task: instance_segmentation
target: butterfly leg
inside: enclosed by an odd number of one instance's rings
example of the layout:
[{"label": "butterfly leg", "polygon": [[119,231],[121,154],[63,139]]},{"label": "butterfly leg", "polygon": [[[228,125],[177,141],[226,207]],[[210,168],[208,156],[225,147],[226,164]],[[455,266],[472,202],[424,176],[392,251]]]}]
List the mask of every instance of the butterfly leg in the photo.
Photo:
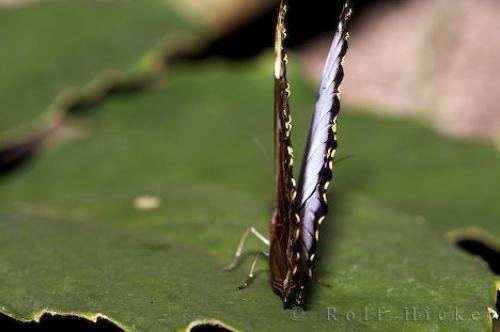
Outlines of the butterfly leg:
[{"label": "butterfly leg", "polygon": [[254,256],[248,276],[246,280],[243,284],[238,287],[240,290],[245,288],[249,286],[253,281],[255,276],[254,273],[256,266],[256,265],[258,261],[261,256],[269,256],[269,253],[261,251],[260,251]]},{"label": "butterfly leg", "polygon": [[269,246],[269,240],[257,231],[254,227],[249,227],[245,232],[240,240],[232,261],[229,265],[224,268],[224,271],[229,271],[234,269],[238,264],[240,260],[244,246],[249,235],[252,234],[257,238],[263,242],[266,246]]}]

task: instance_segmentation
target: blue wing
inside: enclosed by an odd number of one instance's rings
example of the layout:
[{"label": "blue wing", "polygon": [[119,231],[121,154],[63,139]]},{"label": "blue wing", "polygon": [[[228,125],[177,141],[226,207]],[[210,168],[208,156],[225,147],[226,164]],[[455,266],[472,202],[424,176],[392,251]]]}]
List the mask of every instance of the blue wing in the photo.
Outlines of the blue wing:
[{"label": "blue wing", "polygon": [[327,204],[326,193],[332,174],[333,163],[337,146],[337,116],[340,110],[339,89],[344,74],[342,62],[347,50],[347,24],[352,11],[348,1],[344,6],[338,26],[331,45],[324,69],[305,151],[298,186],[298,191],[296,205],[296,210],[299,217],[301,226],[297,236],[296,249],[298,270],[304,272],[296,278],[303,279],[311,278],[312,272],[311,268],[315,256],[314,252],[319,236],[319,227],[324,219],[327,212]]}]

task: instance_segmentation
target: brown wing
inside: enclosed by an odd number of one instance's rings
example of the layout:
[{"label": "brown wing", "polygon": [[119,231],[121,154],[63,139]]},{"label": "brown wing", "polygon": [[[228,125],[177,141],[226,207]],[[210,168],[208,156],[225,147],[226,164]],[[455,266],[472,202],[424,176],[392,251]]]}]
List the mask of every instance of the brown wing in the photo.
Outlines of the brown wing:
[{"label": "brown wing", "polygon": [[326,192],[332,175],[332,167],[337,145],[337,116],[340,110],[339,89],[344,74],[342,62],[347,50],[347,25],[351,12],[350,2],[346,2],[327,58],[321,81],[306,148],[304,155],[299,182],[296,211],[300,219],[300,231],[294,249],[298,271],[294,277],[294,283],[300,287],[312,276],[312,267],[315,255],[315,249],[319,234],[319,227],[324,219],[327,212]]},{"label": "brown wing", "polygon": [[274,125],[275,139],[275,200],[276,204],[270,227],[270,254],[269,258],[273,287],[284,299],[290,287],[291,275],[291,248],[290,243],[293,224],[292,208],[296,194],[296,184],[292,173],[293,157],[290,136],[292,126],[288,102],[289,88],[286,76],[286,65],[287,57],[282,43],[286,35],[284,23],[286,8],[285,1],[281,1],[276,28],[274,77],[275,83]]}]

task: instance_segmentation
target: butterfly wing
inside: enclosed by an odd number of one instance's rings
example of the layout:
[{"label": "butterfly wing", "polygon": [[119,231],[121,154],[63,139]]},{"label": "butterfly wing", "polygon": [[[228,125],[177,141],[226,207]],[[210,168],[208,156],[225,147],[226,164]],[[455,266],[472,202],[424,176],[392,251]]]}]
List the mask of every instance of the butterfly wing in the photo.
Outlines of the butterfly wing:
[{"label": "butterfly wing", "polygon": [[286,10],[285,1],[281,1],[276,28],[274,77],[275,85],[274,121],[275,143],[275,199],[276,205],[270,227],[270,251],[269,260],[273,286],[276,292],[285,297],[291,281],[291,249],[290,242],[293,225],[292,214],[296,193],[296,183],[292,175],[293,155],[290,137],[292,127],[288,101],[289,87],[286,75],[286,65],[287,57],[283,45],[286,34],[284,22]]},{"label": "butterfly wing", "polygon": [[319,227],[324,219],[327,212],[327,204],[326,193],[332,174],[332,168],[337,146],[337,116],[340,110],[339,89],[343,76],[342,62],[347,50],[347,23],[352,11],[347,1],[343,9],[340,20],[329,51],[321,81],[303,160],[299,182],[296,206],[296,211],[300,219],[300,226],[294,250],[296,263],[298,271],[294,277],[297,285],[302,286],[312,275],[312,267],[315,255],[315,249],[319,236]]}]

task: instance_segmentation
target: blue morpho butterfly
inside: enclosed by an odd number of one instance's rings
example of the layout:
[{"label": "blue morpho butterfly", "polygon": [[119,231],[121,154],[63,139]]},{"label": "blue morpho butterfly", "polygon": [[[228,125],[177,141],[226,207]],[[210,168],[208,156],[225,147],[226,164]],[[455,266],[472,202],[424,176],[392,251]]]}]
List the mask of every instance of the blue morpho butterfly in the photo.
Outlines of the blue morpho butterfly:
[{"label": "blue morpho butterfly", "polygon": [[269,257],[272,285],[276,293],[280,295],[286,307],[303,304],[305,284],[312,278],[316,244],[319,239],[319,229],[327,214],[327,204],[326,193],[332,174],[333,163],[337,146],[337,116],[340,110],[339,87],[343,77],[342,62],[347,50],[347,24],[352,11],[348,0],[345,4],[328,55],[322,77],[304,156],[298,186],[292,174],[293,156],[290,137],[292,127],[288,101],[289,87],[286,76],[287,57],[282,43],[286,36],[285,25],[286,2],[282,0],[280,6],[276,28],[274,77],[275,81],[274,123],[275,139],[275,208],[270,225],[270,236],[269,240],[252,227],[245,232],[239,244],[233,262],[224,270],[230,270],[236,267],[241,256],[244,244],[249,235],[253,234],[269,247],[269,251],[261,251],[254,258],[247,281],[238,288],[246,288],[253,279],[255,266],[261,255]]}]

